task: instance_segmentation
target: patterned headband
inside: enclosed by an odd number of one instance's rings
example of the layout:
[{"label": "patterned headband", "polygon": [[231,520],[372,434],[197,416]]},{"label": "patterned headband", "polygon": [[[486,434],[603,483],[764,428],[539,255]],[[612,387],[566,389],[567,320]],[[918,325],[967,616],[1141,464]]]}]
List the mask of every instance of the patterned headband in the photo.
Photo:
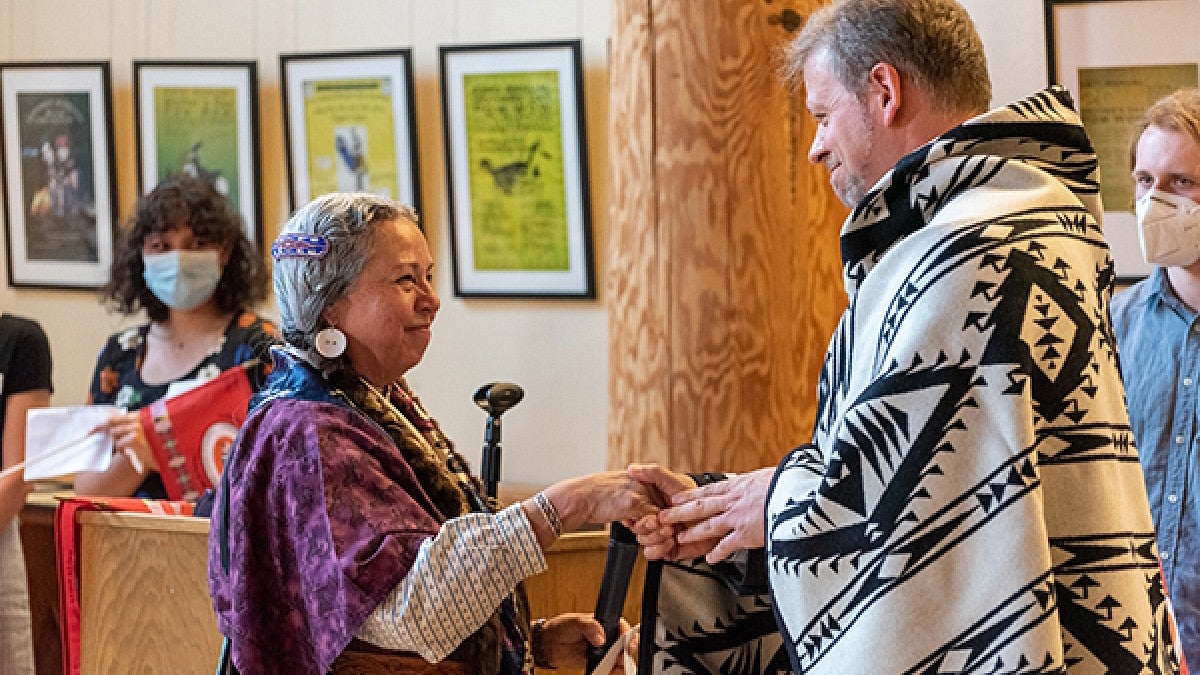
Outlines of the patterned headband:
[{"label": "patterned headband", "polygon": [[329,244],[327,237],[319,235],[288,233],[283,233],[275,240],[271,247],[271,256],[276,261],[287,258],[303,259],[308,258],[319,259],[327,255]]}]

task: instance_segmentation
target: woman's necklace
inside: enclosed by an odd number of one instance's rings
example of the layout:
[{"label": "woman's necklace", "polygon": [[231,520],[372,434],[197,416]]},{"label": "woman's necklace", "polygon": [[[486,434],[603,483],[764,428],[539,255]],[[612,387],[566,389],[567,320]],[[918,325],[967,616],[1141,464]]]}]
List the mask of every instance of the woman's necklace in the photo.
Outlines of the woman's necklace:
[{"label": "woman's necklace", "polygon": [[[440,454],[447,468],[458,484],[459,489],[466,495],[471,510],[478,512],[490,512],[494,510],[473,486],[468,469],[451,450],[448,442],[435,424],[430,433],[441,442],[430,442],[429,437],[420,431],[415,423],[406,416],[394,403],[390,395],[386,395],[361,375],[356,376],[370,392],[381,399],[386,407],[420,436],[424,437],[432,449]],[[423,417],[423,412],[413,399],[409,398],[414,414]],[[389,393],[396,386],[393,382],[386,388]]]},{"label": "woman's necklace", "polygon": [[228,322],[225,318],[221,316],[221,322],[216,322],[200,331],[186,331],[176,328],[170,328],[165,323],[154,322],[150,323],[150,334],[156,341],[177,352],[193,351],[196,345],[215,348],[225,338],[225,328]]}]

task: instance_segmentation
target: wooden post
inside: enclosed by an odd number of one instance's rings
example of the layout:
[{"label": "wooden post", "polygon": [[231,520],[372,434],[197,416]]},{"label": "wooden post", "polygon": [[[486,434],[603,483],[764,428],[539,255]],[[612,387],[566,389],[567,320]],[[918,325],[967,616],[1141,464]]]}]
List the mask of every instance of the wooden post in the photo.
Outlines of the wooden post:
[{"label": "wooden post", "polygon": [[817,381],[828,340],[845,305],[837,235],[846,211],[829,190],[826,170],[806,162],[815,124],[803,108],[803,93],[790,94],[778,76],[782,48],[818,0],[615,0],[610,81],[613,203],[607,301],[610,324],[609,467],[654,460],[678,470],[744,470],[775,464],[785,451],[809,439],[815,414]]}]

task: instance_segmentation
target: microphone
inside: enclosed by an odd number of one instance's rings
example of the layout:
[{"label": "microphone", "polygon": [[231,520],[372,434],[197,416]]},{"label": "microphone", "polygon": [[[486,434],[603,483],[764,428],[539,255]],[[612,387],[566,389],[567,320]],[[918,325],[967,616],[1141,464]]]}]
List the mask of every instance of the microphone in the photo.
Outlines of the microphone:
[{"label": "microphone", "polygon": [[515,383],[501,382],[493,382],[482,386],[475,392],[474,400],[477,405],[490,415],[498,417],[521,401],[524,394],[523,389]]},{"label": "microphone", "polygon": [[605,644],[601,647],[587,646],[587,673],[592,673],[600,663],[605,655],[620,637],[620,621],[631,577],[639,549],[634,533],[619,522],[611,522],[610,527],[610,536],[607,551],[605,568],[597,601],[594,617],[605,630]]},{"label": "microphone", "polygon": [[501,450],[501,416],[522,400],[524,393],[519,385],[506,382],[493,382],[481,386],[474,394],[474,402],[489,415],[485,424],[484,441],[480,471],[487,496],[496,498],[500,474]]}]

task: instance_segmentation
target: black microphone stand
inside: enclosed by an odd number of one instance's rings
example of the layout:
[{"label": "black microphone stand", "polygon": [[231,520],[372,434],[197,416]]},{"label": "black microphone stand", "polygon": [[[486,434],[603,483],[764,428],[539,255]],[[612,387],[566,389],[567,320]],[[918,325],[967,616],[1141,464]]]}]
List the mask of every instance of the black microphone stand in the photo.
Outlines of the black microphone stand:
[{"label": "black microphone stand", "polygon": [[501,424],[500,417],[489,413],[485,426],[481,465],[481,476],[487,497],[497,498],[501,463]]},{"label": "black microphone stand", "polygon": [[487,496],[493,499],[497,497],[501,463],[501,415],[522,400],[524,392],[517,384],[502,382],[493,382],[479,387],[474,396],[474,402],[489,415],[485,425],[480,474]]}]

